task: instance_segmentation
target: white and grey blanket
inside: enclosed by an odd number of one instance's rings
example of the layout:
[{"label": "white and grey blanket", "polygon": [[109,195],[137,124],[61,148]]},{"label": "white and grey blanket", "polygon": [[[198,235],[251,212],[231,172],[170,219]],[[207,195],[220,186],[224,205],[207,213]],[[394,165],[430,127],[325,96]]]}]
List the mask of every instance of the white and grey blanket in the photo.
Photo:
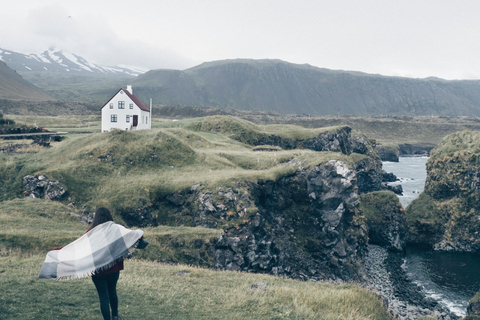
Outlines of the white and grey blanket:
[{"label": "white and grey blanket", "polygon": [[131,230],[113,222],[109,221],[99,225],[90,230],[81,237],[73,242],[58,250],[53,250],[48,252],[44,263],[40,272],[39,278],[52,278],[59,280],[75,279],[90,276],[96,273],[109,268],[123,259],[135,248],[143,235],[143,231],[139,230]]}]

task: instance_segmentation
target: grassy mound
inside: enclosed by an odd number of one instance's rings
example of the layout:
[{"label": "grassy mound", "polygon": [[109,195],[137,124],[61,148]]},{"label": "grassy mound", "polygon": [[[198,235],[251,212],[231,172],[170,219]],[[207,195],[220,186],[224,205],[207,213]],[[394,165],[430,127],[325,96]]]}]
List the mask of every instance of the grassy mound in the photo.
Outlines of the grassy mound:
[{"label": "grassy mound", "polygon": [[360,207],[364,217],[366,219],[375,223],[381,223],[385,217],[384,214],[385,211],[400,211],[402,207],[398,200],[398,197],[393,193],[389,191],[379,191],[360,195]]},{"label": "grassy mound", "polygon": [[316,137],[319,134],[326,131],[339,129],[336,127],[328,127],[324,128],[310,129],[294,125],[277,125],[273,124],[269,125],[258,125],[245,120],[229,116],[211,116],[213,117],[200,118],[192,121],[185,126],[186,129],[199,132],[214,132],[224,134],[235,140],[245,143],[250,143],[253,141],[259,141],[268,137],[278,137],[282,139],[297,140],[304,140]]},{"label": "grassy mound", "polygon": [[104,133],[67,135],[64,141],[53,143],[51,148],[41,150],[36,154],[14,155],[0,154],[0,176],[6,183],[0,187],[0,200],[6,200],[21,196],[23,192],[22,180],[25,175],[44,175],[51,180],[57,180],[66,186],[69,192],[69,201],[77,205],[88,206],[107,205],[114,211],[121,208],[148,207],[158,195],[179,191],[200,183],[212,188],[238,181],[248,180],[252,181],[274,179],[293,172],[296,168],[286,164],[296,158],[311,166],[333,159],[339,159],[348,163],[355,162],[360,155],[345,156],[341,154],[296,149],[271,151],[267,149],[255,149],[232,138],[232,136],[241,136],[275,134],[298,138],[315,136],[324,129],[307,129],[291,126],[271,126],[262,129],[248,121],[222,116],[162,123],[163,128],[132,132],[119,131]]}]

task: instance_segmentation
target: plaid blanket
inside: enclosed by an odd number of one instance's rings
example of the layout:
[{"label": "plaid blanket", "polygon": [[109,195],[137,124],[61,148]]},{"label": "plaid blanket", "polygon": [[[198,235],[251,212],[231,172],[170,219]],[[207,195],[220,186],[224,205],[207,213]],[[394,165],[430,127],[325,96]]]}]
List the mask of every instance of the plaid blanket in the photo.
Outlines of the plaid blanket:
[{"label": "plaid blanket", "polygon": [[122,260],[130,253],[134,250],[143,234],[142,230],[130,230],[120,225],[110,221],[99,225],[87,232],[83,236],[59,250],[53,250],[48,252],[44,263],[40,272],[39,278],[54,278],[57,280],[62,280],[75,279],[90,276],[96,273],[107,269]]}]

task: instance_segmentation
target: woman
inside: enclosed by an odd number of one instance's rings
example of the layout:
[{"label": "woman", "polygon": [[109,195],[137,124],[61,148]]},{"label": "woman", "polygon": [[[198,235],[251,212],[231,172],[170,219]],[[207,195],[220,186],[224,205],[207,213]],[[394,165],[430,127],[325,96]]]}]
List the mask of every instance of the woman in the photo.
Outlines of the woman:
[{"label": "woman", "polygon": [[39,278],[63,280],[74,279],[91,276],[99,296],[101,311],[104,319],[118,319],[118,299],[116,291],[116,286],[119,276],[119,271],[124,269],[123,259],[130,254],[132,249],[138,247],[143,249],[148,243],[143,238],[143,230],[131,230],[113,222],[109,209],[105,207],[100,207],[96,210],[91,228],[81,237],[62,248],[58,248],[48,252],[40,273]]},{"label": "woman", "polygon": [[[110,320],[110,307],[111,309],[111,315],[113,320],[120,319],[118,315],[118,299],[116,289],[117,282],[119,278],[119,272],[124,269],[123,259],[116,263],[111,267],[103,271],[95,273],[92,277],[92,279],[96,287],[100,302],[100,307],[104,320]],[[114,221],[108,208],[104,207],[100,207],[96,209],[91,228],[87,232],[99,225],[109,221]]]}]

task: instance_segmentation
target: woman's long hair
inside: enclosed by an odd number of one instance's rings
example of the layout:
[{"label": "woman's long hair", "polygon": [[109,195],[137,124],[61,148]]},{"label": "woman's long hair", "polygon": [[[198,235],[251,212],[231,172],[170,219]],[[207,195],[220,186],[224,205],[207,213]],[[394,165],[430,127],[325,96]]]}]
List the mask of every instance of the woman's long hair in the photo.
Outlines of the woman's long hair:
[{"label": "woman's long hair", "polygon": [[113,221],[113,219],[109,209],[105,207],[101,206],[96,209],[95,212],[91,227],[89,228],[91,229],[105,222],[109,221]]}]

